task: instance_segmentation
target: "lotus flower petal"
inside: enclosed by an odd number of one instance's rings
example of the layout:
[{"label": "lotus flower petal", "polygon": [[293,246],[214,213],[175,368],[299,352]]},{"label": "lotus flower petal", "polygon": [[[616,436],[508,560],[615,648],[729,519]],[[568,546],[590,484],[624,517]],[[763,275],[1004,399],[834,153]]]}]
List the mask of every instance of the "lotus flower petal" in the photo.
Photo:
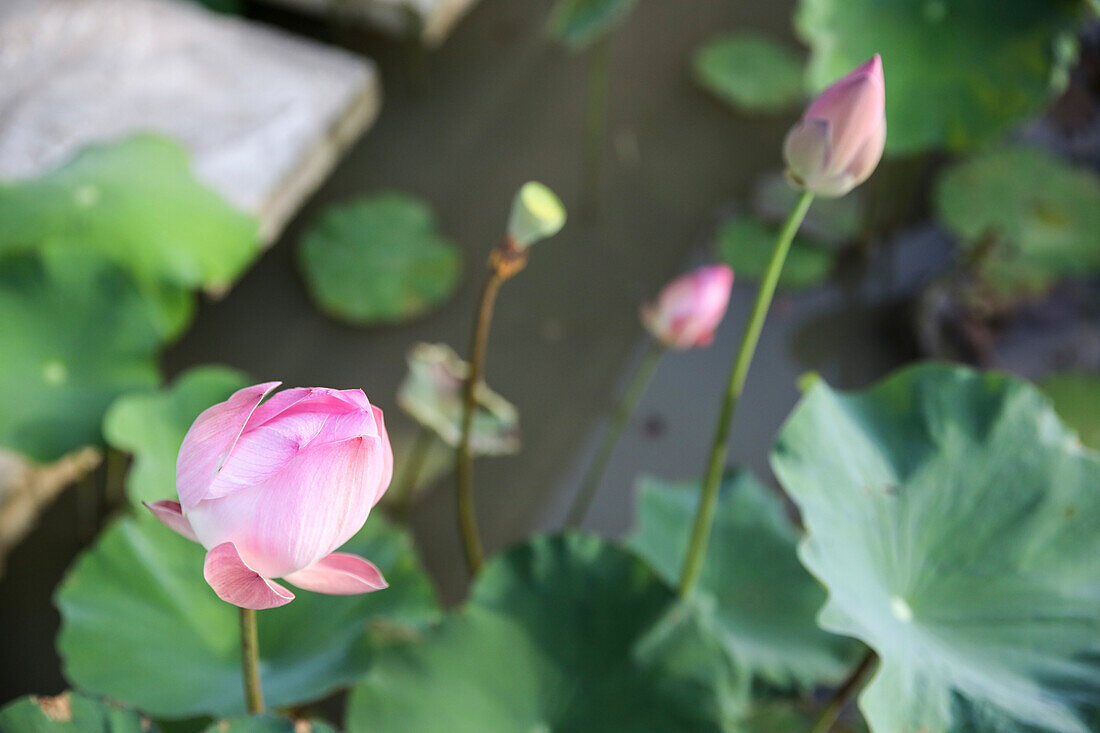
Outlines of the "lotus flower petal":
[{"label": "lotus flower petal", "polygon": [[209,585],[222,600],[242,608],[260,610],[282,606],[294,599],[294,594],[279,584],[262,577],[242,560],[232,542],[226,542],[212,549],[207,553],[204,565],[204,577]]},{"label": "lotus flower petal", "polygon": [[285,580],[302,589],[322,593],[336,595],[348,595],[365,593],[383,589],[389,586],[375,565],[356,555],[345,553],[333,553],[310,566],[285,576]]}]

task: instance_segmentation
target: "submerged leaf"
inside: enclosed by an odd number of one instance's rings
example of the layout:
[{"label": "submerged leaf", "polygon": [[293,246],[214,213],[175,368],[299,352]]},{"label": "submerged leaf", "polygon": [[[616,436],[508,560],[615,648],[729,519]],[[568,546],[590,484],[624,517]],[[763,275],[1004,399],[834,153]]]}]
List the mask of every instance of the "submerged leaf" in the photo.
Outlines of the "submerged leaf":
[{"label": "submerged leaf", "polygon": [[695,78],[701,85],[732,106],[749,111],[776,111],[792,105],[799,101],[804,91],[803,64],[795,53],[766,36],[751,32],[728,33],[711,40],[697,51],[693,60]]}]

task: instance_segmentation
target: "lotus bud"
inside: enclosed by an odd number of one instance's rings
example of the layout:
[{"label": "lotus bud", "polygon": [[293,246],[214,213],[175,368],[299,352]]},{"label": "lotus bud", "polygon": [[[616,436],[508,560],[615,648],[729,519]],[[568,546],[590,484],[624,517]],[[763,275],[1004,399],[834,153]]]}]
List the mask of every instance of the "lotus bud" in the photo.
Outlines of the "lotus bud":
[{"label": "lotus bud", "polygon": [[508,226],[508,236],[515,244],[524,249],[537,242],[557,234],[565,224],[566,212],[559,198],[545,185],[535,182],[528,182],[521,187],[514,199]]},{"label": "lotus bud", "polygon": [[788,134],[784,147],[789,179],[796,185],[823,197],[840,197],[869,177],[880,161],[886,140],[885,85],[881,57],[877,55],[825,90],[807,109],[802,119]]},{"label": "lotus bud", "polygon": [[702,267],[673,281],[662,290],[655,304],[647,304],[641,308],[641,319],[644,325],[659,342],[670,348],[681,350],[708,345],[713,341],[715,330],[725,315],[729,302],[734,276],[733,270],[724,264]]},{"label": "lotus bud", "polygon": [[380,409],[371,405],[361,390],[291,388],[264,400],[280,383],[272,382],[245,388],[199,415],[184,438],[177,460],[177,501],[161,501],[146,505],[166,526],[207,548],[203,576],[221,599],[243,608],[264,609],[288,604],[295,595],[272,578],[281,578],[301,589],[336,595],[365,593],[387,587],[378,567],[356,555],[333,552],[360,530],[372,509],[387,489],[393,472],[393,456]]}]

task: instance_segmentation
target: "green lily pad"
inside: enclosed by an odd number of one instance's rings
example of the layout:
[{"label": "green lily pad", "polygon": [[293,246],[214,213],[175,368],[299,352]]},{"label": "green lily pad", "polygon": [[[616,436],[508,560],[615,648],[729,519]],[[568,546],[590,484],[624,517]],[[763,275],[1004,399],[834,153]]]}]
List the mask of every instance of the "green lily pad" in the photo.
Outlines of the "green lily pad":
[{"label": "green lily pad", "polygon": [[941,365],[923,365],[905,369],[866,391],[839,395],[819,380],[811,386],[781,432],[771,464],[802,513],[807,532],[799,553],[804,565],[827,586],[829,598],[818,618],[823,629],[859,638],[879,653],[879,667],[860,697],[860,708],[874,731],[1052,731],[1086,733],[1100,705],[1100,457],[1082,447],[1037,388],[1006,376]]},{"label": "green lily pad", "polygon": [[154,356],[161,340],[154,309],[145,301],[127,274],[93,252],[51,245],[34,252],[0,254],[0,386],[0,445],[41,461],[55,460],[74,448],[101,442],[100,421],[105,410],[120,393],[155,386],[160,379]]},{"label": "green lily pad", "polygon": [[581,49],[606,36],[619,24],[623,22],[637,4],[637,0],[559,0],[553,9],[549,23],[549,33],[556,39],[575,49]]},{"label": "green lily pad", "polygon": [[798,102],[804,94],[803,63],[797,54],[765,35],[749,32],[724,34],[710,41],[696,52],[693,61],[694,74],[697,82],[724,101],[741,110],[770,112],[784,109]]},{"label": "green lily pad", "polygon": [[795,17],[796,30],[811,49],[808,77],[814,89],[821,89],[880,52],[886,75],[887,153],[898,154],[941,148],[961,150],[998,137],[1019,121],[1042,110],[1064,87],[1076,55],[1075,33],[1084,22],[1089,4],[1086,0],[800,0]]},{"label": "green lily pad", "polygon": [[54,697],[26,696],[12,702],[0,709],[0,731],[7,733],[156,733],[157,729],[149,720],[136,713],[80,693],[66,692]]},{"label": "green lily pad", "polygon": [[[697,592],[733,669],[738,696],[745,703],[778,691],[810,692],[817,685],[837,684],[846,676],[856,658],[855,645],[848,639],[823,632],[815,623],[816,613],[826,599],[825,592],[797,561],[796,545],[800,535],[787,516],[781,498],[762,485],[750,472],[728,474],[723,483],[703,571]],[[647,560],[667,582],[674,585],[678,582],[701,491],[697,482],[666,483],[646,477],[639,484],[638,519],[628,544]]]},{"label": "green lily pad", "polygon": [[335,729],[323,721],[313,720],[292,720],[274,715],[267,714],[242,717],[218,721],[209,727],[205,733],[336,733]]},{"label": "green lily pad", "polygon": [[65,166],[36,179],[0,185],[0,253],[54,242],[100,252],[133,274],[146,296],[161,306],[165,335],[177,335],[189,319],[193,305],[186,291],[198,288],[222,290],[233,282],[259,251],[258,224],[255,218],[238,211],[193,178],[185,149],[171,140],[144,135],[117,142],[87,147]]},{"label": "green lily pad", "polygon": [[[461,438],[461,424],[464,407],[462,392],[468,373],[468,364],[446,344],[418,343],[410,349],[407,356],[409,371],[397,394],[397,402],[402,409],[419,423],[433,432],[448,446],[457,447]],[[520,448],[519,416],[516,407],[482,382],[475,390],[476,404],[471,431],[471,450],[475,455],[500,455],[516,453]]]},{"label": "green lily pad", "polygon": [[320,309],[333,317],[358,325],[400,322],[423,314],[452,295],[459,284],[461,272],[461,253],[452,242],[438,233],[434,214],[425,202],[407,194],[388,192],[359,198],[331,208],[321,216],[302,240],[298,252],[300,266],[310,293]]},{"label": "green lily pad", "polygon": [[1047,279],[1100,273],[1100,241],[1095,237],[1100,228],[1100,178],[1088,171],[1075,167],[1039,150],[1016,146],[974,157],[947,170],[936,187],[935,200],[938,217],[949,230],[960,238],[963,247],[970,250],[984,245],[983,238],[994,237],[994,250],[987,256],[999,283],[1015,283],[1020,280],[1011,274],[1018,273],[1032,284],[1036,278]]},{"label": "green lily pad", "polygon": [[[799,230],[799,236],[834,251],[849,245],[863,233],[865,209],[863,190],[858,188],[843,196],[836,198],[819,198],[815,200],[807,213]],[[755,188],[752,201],[752,207],[755,213],[769,224],[780,226],[794,208],[801,193],[792,187],[782,172],[761,177]]]},{"label": "green lily pad", "polygon": [[219,366],[194,367],[177,378],[172,386],[155,391],[133,393],[120,396],[109,408],[103,420],[103,433],[110,446],[133,454],[134,459],[126,478],[126,492],[130,500],[137,504],[176,497],[176,458],[187,431],[193,422],[203,410],[226,399],[234,392],[250,384],[248,377],[239,371]]},{"label": "green lily pad", "polygon": [[708,690],[657,673],[634,660],[634,648],[659,619],[677,604],[674,593],[640,560],[594,536],[572,535],[535,538],[489,560],[476,580],[469,601],[423,641],[393,649],[351,693],[346,723],[349,730],[367,730],[377,733],[528,733],[540,731],[667,733],[718,731],[709,714],[714,709]]},{"label": "green lily pad", "polygon": [[[716,243],[716,255],[724,262],[732,267],[737,277],[750,280],[759,280],[765,273],[774,248],[778,230],[751,216],[741,215],[732,218],[722,225],[718,231]],[[779,282],[779,289],[791,291],[804,290],[815,286],[827,280],[833,265],[833,254],[812,244],[800,236],[796,236],[788,254]]]},{"label": "green lily pad", "polygon": [[1061,373],[1052,375],[1042,380],[1040,387],[1052,401],[1061,419],[1078,433],[1083,444],[1095,450],[1100,450],[1100,375],[1085,373]]},{"label": "green lily pad", "polygon": [[[145,513],[117,520],[75,564],[59,587],[55,600],[63,618],[57,644],[67,678],[82,689],[101,693],[163,718],[191,717],[203,714],[234,715],[244,712],[237,609],[219,600],[203,579],[204,548],[181,537]],[[373,560],[390,583],[389,589],[358,596],[329,596],[301,590],[290,604],[258,613],[262,685],[268,705],[275,707],[310,702],[361,677],[370,667],[379,648],[389,643],[385,637],[414,636],[438,618],[438,607],[432,588],[418,561],[409,534],[386,525],[380,516],[371,516],[364,528],[342,548]]]}]

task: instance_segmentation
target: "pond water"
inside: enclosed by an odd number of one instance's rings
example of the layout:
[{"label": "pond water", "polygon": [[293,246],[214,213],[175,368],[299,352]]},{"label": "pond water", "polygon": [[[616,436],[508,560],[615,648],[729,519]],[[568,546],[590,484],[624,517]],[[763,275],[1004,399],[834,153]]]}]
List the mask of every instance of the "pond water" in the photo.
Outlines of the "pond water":
[{"label": "pond water", "polygon": [[[395,42],[252,6],[250,15],[319,38],[336,40],[379,61],[386,91],[381,117],[274,246],[223,300],[204,303],[191,330],[164,358],[169,378],[194,364],[223,363],[244,369],[259,380],[280,379],[291,385],[360,386],[385,410],[392,435],[412,432],[412,424],[395,406],[394,393],[405,372],[404,351],[416,341],[445,341],[464,353],[484,257],[501,232],[512,192],[526,179],[542,180],[577,211],[586,59],[550,44],[542,33],[549,3],[530,0],[483,0],[440,50],[421,57]],[[643,346],[636,308],[672,275],[699,261],[722,211],[746,194],[756,176],[780,166],[780,145],[791,118],[749,118],[733,114],[691,82],[690,51],[722,29],[755,28],[788,39],[791,2],[684,0],[643,3],[613,41],[608,136],[597,215],[573,218],[560,236],[535,248],[530,264],[501,294],[490,344],[487,380],[520,408],[525,447],[518,456],[477,461],[476,484],[482,530],[489,550],[560,521],[609,404]],[[311,306],[295,267],[295,245],[304,228],[331,202],[386,188],[416,193],[435,205],[442,227],[465,251],[467,276],[456,298],[444,308],[410,325],[356,330],[331,321]],[[796,377],[815,370],[840,387],[862,385],[912,356],[908,318],[890,289],[868,283],[899,283],[887,273],[907,272],[894,255],[845,268],[847,275],[820,291],[777,299],[731,438],[731,459],[764,471],[773,435],[797,397]],[[630,488],[642,471],[680,478],[700,471],[716,417],[721,387],[755,291],[738,281],[728,319],[711,349],[666,356],[611,466],[587,527],[619,533],[631,522]],[[0,590],[0,646],[0,702],[28,692],[52,693],[64,688],[52,643],[58,620],[49,595],[83,541],[76,533],[78,496],[70,491],[47,513],[40,527],[12,556]],[[411,521],[424,559],[446,600],[461,599],[466,577],[454,522],[451,480],[446,477],[418,503]]]}]

